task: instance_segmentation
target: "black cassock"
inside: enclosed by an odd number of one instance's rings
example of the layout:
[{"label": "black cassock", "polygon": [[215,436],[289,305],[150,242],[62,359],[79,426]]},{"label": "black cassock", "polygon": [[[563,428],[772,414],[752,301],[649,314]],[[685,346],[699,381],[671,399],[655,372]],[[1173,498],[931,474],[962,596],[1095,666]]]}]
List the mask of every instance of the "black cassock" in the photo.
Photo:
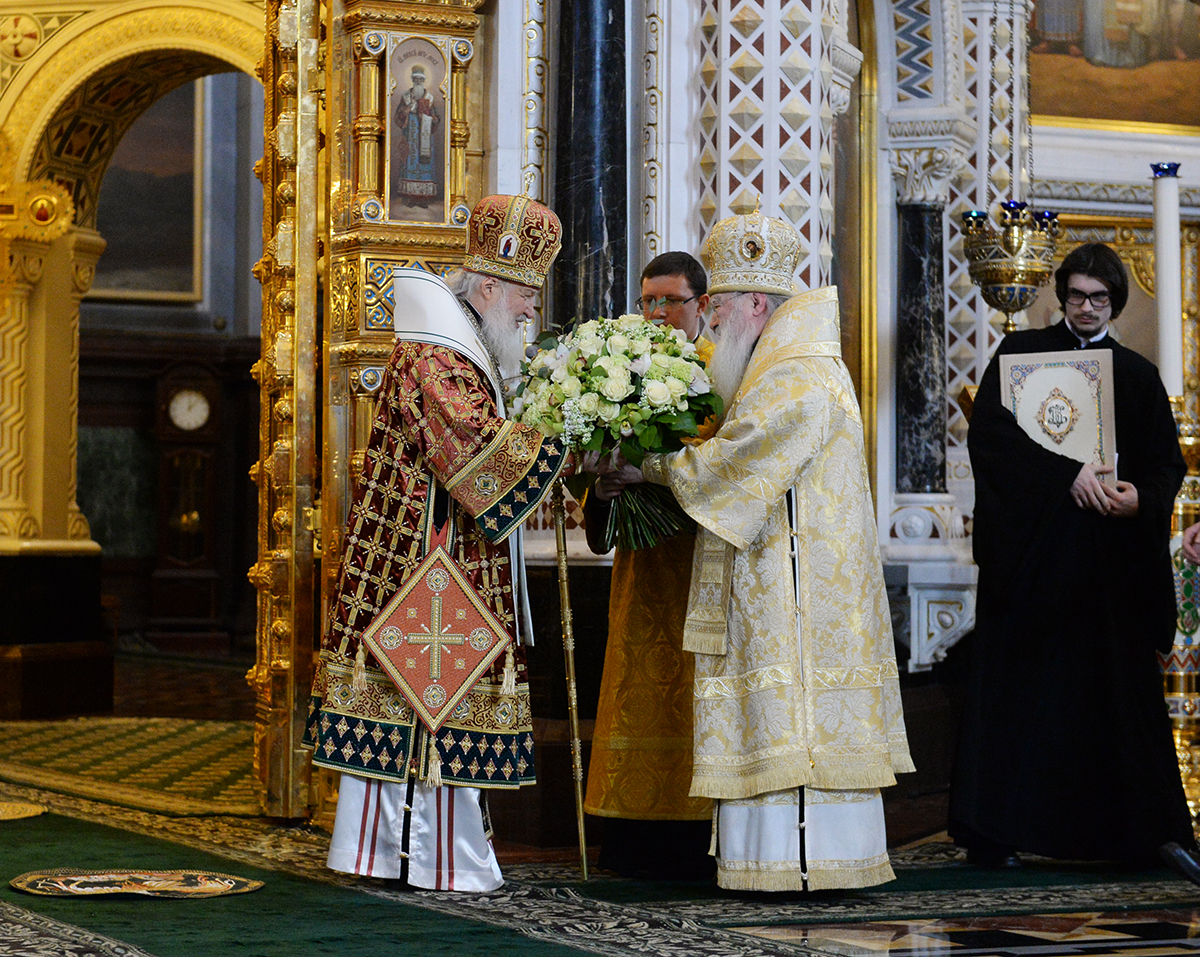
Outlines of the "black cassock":
[{"label": "black cassock", "polygon": [[1176,600],[1169,552],[1170,516],[1185,470],[1167,397],[1153,363],[1107,337],[1087,347],[1112,350],[1118,477],[1139,489],[1139,512],[1134,518],[1111,518],[1076,506],[1069,491],[1082,463],[1045,449],[1030,439],[1000,402],[999,354],[1071,350],[1080,344],[1062,321],[1054,327],[1015,333],[1005,338],[980,382],[967,441],[975,479],[974,554],[979,570],[977,613],[963,722],[950,795],[950,834],[962,845],[989,843],[1057,858],[1151,861],[1165,841],[1195,847],[1177,764],[1156,653],[1172,647]]}]

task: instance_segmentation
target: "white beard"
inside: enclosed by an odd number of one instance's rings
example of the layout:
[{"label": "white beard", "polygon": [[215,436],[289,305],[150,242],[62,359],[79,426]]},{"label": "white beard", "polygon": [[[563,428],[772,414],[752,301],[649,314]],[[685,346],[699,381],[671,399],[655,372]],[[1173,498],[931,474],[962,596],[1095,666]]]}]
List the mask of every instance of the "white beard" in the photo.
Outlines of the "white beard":
[{"label": "white beard", "polygon": [[753,325],[740,311],[721,324],[719,330],[720,334],[707,370],[713,388],[723,400],[725,409],[728,409],[740,385],[757,341]]},{"label": "white beard", "polygon": [[505,297],[481,314],[483,338],[499,366],[498,371],[503,381],[518,375],[525,348],[522,333],[523,326],[513,317],[512,308]]}]

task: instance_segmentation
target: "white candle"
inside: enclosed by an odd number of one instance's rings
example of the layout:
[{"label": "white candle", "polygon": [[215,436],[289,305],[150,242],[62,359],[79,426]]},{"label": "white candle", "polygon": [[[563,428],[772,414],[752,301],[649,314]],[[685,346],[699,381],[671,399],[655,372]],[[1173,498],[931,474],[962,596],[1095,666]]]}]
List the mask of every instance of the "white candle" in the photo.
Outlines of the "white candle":
[{"label": "white candle", "polygon": [[1154,175],[1155,292],[1157,304],[1158,368],[1168,396],[1183,396],[1182,317],[1182,274],[1180,242],[1179,182],[1177,177],[1178,163],[1150,164]]}]

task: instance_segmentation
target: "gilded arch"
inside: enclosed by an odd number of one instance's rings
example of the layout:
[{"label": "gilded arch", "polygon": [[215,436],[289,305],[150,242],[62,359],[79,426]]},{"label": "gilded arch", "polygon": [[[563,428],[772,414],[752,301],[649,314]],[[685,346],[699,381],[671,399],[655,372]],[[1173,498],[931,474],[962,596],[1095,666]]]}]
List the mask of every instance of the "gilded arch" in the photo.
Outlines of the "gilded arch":
[{"label": "gilded arch", "polygon": [[[179,77],[173,85],[219,70],[221,63],[253,75],[261,59],[264,37],[264,9],[256,3],[215,0],[211,3],[179,3],[170,5],[126,4],[94,11],[71,21],[44,41],[21,65],[0,95],[0,131],[12,148],[0,167],[0,181],[26,180],[33,172],[35,158],[45,132],[93,78],[119,65],[149,54],[168,52],[179,57]],[[162,71],[165,81],[170,71]]]}]

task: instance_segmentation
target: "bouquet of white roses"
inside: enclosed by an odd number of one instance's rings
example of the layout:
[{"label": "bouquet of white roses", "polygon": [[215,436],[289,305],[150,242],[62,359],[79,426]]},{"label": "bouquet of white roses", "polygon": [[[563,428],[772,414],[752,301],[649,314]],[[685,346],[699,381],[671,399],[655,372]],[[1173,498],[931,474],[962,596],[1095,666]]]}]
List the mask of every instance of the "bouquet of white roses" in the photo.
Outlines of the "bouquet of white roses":
[{"label": "bouquet of white roses", "polygon": [[[678,330],[646,320],[638,315],[624,315],[615,320],[602,319],[585,322],[563,336],[546,335],[538,344],[539,350],[524,366],[525,377],[511,408],[520,421],[552,436],[559,436],[576,451],[618,452],[628,461],[639,466],[646,453],[678,451],[686,438],[698,435],[703,420],[721,413],[722,401],[712,388],[694,345]],[[607,544],[629,549],[653,546],[691,524],[667,489],[648,484],[630,487],[614,500],[606,532]]]}]

